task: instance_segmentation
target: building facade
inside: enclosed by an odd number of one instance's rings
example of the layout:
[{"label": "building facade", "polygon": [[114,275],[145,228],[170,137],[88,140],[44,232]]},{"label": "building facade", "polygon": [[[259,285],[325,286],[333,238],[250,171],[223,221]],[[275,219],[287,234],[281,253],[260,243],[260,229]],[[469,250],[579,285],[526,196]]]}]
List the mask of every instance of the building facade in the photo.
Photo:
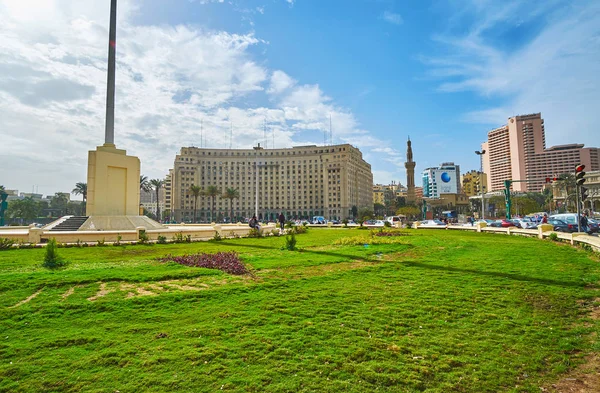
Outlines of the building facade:
[{"label": "building facade", "polygon": [[487,175],[481,171],[472,170],[461,176],[462,191],[466,196],[470,197],[476,195],[480,195],[482,191],[481,188],[481,184],[483,184],[483,191],[485,194],[488,190],[487,185]]},{"label": "building facade", "polygon": [[422,173],[423,197],[430,198],[440,198],[440,194],[456,194],[460,192],[460,166],[453,163],[442,163],[439,167],[427,168]]},{"label": "building facade", "polygon": [[[303,146],[281,149],[265,149],[259,146],[252,149],[211,149],[191,147],[182,148],[176,158],[170,175],[171,185],[169,202],[173,219],[180,221],[194,221],[194,198],[189,191],[193,184],[204,190],[214,185],[219,193],[214,199],[207,196],[200,196],[197,201],[196,216],[200,221],[218,221],[222,218],[232,216],[234,220],[250,217],[258,210],[259,219],[272,220],[282,211],[287,218],[307,218],[318,216],[334,219],[352,217],[352,208],[373,207],[373,177],[370,164],[363,160],[361,151],[348,144],[328,146]],[[239,197],[231,200],[221,197],[229,187],[238,191]]]},{"label": "building facade", "polygon": [[521,182],[513,182],[512,187],[513,191],[528,192],[539,192],[544,185],[546,177],[554,177],[564,173],[571,173],[579,163],[585,164],[588,169],[594,171],[600,169],[600,148],[584,148],[584,144],[572,144],[556,146],[546,149],[544,122],[540,113],[510,117],[506,125],[488,132],[488,140],[482,144],[482,149],[487,150],[483,157],[483,171],[488,174],[488,190],[493,191],[504,189],[504,180],[525,180]]}]

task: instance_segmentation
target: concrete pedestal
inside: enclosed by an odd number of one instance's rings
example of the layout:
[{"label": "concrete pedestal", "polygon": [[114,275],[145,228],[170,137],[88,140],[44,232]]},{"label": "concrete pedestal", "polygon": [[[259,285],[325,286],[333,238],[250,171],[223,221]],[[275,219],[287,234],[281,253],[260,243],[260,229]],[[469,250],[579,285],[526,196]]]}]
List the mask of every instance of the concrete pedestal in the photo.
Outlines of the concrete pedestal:
[{"label": "concrete pedestal", "polygon": [[86,210],[86,216],[138,216],[140,192],[139,186],[140,172],[140,161],[138,157],[127,156],[125,150],[117,149],[113,144],[106,144],[97,147],[96,151],[89,151],[88,160],[88,188]]}]

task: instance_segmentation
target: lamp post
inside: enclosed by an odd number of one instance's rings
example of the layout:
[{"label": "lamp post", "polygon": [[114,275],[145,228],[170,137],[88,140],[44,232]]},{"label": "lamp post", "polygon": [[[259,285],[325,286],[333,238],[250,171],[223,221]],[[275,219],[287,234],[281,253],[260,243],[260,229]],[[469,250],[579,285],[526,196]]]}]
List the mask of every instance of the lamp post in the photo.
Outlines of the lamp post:
[{"label": "lamp post", "polygon": [[482,159],[483,161],[483,155],[487,151],[484,150],[480,151],[475,151],[475,153],[479,156],[480,160],[480,178],[481,198],[481,219],[484,219],[485,204],[484,199],[484,191],[483,186],[484,188],[483,181],[483,164]]}]

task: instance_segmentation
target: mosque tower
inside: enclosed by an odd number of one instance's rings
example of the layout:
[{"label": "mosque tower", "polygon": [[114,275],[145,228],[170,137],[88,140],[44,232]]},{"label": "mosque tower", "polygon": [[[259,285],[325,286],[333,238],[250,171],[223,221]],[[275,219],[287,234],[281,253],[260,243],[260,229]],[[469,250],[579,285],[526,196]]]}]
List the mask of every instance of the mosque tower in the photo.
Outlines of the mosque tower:
[{"label": "mosque tower", "polygon": [[415,192],[415,188],[414,171],[416,164],[413,160],[413,156],[410,138],[409,136],[407,143],[407,155],[406,153],[407,162],[405,162],[405,165],[407,177],[407,192],[406,203],[409,205],[413,205],[416,201]]}]

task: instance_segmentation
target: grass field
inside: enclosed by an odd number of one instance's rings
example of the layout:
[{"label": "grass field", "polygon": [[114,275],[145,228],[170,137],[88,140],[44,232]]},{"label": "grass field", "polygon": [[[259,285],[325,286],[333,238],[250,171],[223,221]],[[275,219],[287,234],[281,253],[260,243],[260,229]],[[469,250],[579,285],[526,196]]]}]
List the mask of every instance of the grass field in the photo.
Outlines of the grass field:
[{"label": "grass field", "polygon": [[[539,392],[581,362],[587,354],[599,352],[595,338],[600,322],[590,317],[591,307],[598,306],[600,270],[597,256],[563,245],[528,238],[448,231],[407,231],[405,236],[372,238],[369,231],[353,229],[311,229],[308,234],[297,235],[299,251],[284,251],[285,238],[240,239],[184,244],[59,249],[69,264],[64,270],[50,271],[42,268],[43,249],[0,251],[0,392],[82,391],[119,392],[203,392],[226,391],[274,392]],[[253,275],[234,276],[215,270],[192,268],[155,260],[162,255],[236,250]]]}]

